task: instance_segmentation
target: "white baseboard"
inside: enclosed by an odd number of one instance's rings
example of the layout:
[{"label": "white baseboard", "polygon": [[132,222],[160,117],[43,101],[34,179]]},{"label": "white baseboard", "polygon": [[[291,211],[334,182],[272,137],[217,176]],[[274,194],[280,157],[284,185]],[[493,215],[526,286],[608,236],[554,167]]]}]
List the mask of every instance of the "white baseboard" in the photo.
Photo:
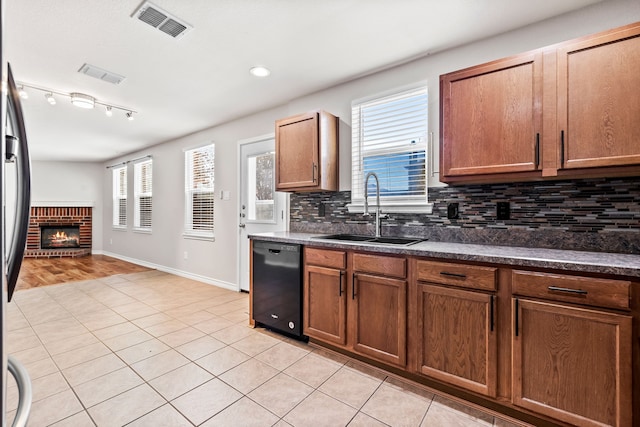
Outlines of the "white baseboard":
[{"label": "white baseboard", "polygon": [[233,283],[222,281],[208,277],[161,265],[152,263],[146,261],[128,257],[118,254],[105,251],[97,251],[92,251],[92,254],[100,255],[104,255],[149,268],[154,269],[172,274],[205,283],[229,290],[239,292],[240,290],[238,285]]}]

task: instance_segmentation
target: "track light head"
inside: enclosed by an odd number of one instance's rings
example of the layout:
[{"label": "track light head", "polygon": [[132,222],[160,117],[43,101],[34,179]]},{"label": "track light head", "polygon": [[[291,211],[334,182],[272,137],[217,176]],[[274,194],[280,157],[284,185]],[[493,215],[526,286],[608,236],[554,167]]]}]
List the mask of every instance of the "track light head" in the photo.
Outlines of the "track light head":
[{"label": "track light head", "polygon": [[23,85],[19,85],[18,88],[18,90],[20,98],[24,99],[28,99],[29,95],[24,88],[24,86]]},{"label": "track light head", "polygon": [[50,105],[56,105],[56,101],[54,97],[53,98],[53,94],[49,92],[45,94],[45,97]]}]

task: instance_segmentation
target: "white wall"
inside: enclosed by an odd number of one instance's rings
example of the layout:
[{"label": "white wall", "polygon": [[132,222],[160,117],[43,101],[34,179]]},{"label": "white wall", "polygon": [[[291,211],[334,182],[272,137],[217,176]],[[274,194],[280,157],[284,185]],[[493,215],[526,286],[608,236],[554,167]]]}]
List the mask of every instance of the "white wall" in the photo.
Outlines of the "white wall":
[{"label": "white wall", "polygon": [[[112,179],[111,170],[103,169],[103,190],[105,195],[103,233],[105,254],[116,256],[192,277],[233,289],[237,289],[237,240],[239,235],[238,216],[237,171],[238,167],[237,150],[237,141],[274,132],[275,119],[288,115],[286,109],[274,109],[240,121],[236,121],[197,133],[107,162],[105,166],[147,155],[153,156],[153,201],[152,234],[140,233],[132,231],[133,217],[133,202],[128,203],[128,228],[124,231],[112,229]],[[215,242],[183,238],[184,220],[184,150],[211,142],[215,143],[215,185],[217,196],[215,204]],[[219,196],[221,190],[230,190],[230,200],[221,200]],[[133,166],[128,167],[129,189],[133,188]],[[189,259],[183,259],[186,251]]]},{"label": "white wall", "polygon": [[93,206],[93,219],[92,248],[94,252],[101,252],[103,244],[103,198],[103,170],[104,166],[100,163],[58,162],[33,161],[31,166],[32,170],[32,177],[31,200],[32,205],[44,205],[48,202],[54,203],[71,202],[87,203],[87,206]]},{"label": "white wall", "polygon": [[[279,118],[315,109],[325,109],[341,118],[341,190],[350,189],[349,175],[350,161],[350,105],[352,100],[426,80],[429,88],[429,126],[433,134],[434,158],[438,158],[439,92],[439,75],[444,73],[630,23],[640,20],[640,3],[636,0],[609,0],[576,12],[471,44],[431,55],[421,59],[313,94],[292,101],[286,105],[196,133],[152,148],[119,158],[105,164],[112,164],[150,154],[154,160],[153,234],[142,234],[128,231],[113,231],[111,225],[111,173],[103,169],[104,217],[103,227],[105,252],[163,268],[172,271],[184,273],[231,288],[237,288],[238,215],[237,182],[238,165],[237,141],[273,132],[274,121]],[[183,197],[183,150],[212,141],[216,143],[216,191],[231,190],[231,198],[225,202],[217,197],[215,211],[215,242],[189,240],[182,237],[184,204]],[[437,174],[431,181],[431,185],[439,185]],[[182,259],[186,250],[189,259]],[[134,214],[130,208],[129,219]]]}]

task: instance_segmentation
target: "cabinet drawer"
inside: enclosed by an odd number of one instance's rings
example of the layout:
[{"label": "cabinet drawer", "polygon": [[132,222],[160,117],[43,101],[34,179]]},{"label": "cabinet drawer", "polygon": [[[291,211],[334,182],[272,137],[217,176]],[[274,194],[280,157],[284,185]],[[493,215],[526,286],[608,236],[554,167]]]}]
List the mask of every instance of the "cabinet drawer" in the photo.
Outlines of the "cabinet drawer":
[{"label": "cabinet drawer", "polygon": [[474,289],[489,290],[496,290],[496,284],[497,268],[476,266],[462,264],[435,262],[431,261],[417,260],[417,280],[457,286]]},{"label": "cabinet drawer", "polygon": [[341,269],[346,268],[346,253],[343,251],[326,250],[313,248],[305,248],[305,263],[310,264]]},{"label": "cabinet drawer", "polygon": [[630,282],[626,281],[595,278],[526,271],[516,271],[511,272],[513,281],[512,288],[513,294],[581,304],[619,309],[629,309],[630,299]]},{"label": "cabinet drawer", "polygon": [[407,273],[406,262],[406,258],[400,258],[374,255],[354,253],[353,256],[353,270],[357,272],[365,272],[400,278],[405,278]]}]

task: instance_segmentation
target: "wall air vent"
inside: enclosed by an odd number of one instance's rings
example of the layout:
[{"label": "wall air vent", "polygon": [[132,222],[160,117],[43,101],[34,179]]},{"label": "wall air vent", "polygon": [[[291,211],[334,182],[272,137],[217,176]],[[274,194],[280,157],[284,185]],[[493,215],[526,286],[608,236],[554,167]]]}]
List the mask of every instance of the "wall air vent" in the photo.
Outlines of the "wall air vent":
[{"label": "wall air vent", "polygon": [[174,38],[180,38],[190,31],[193,27],[153,4],[149,2],[144,2],[134,13],[132,17],[136,18],[141,21]]},{"label": "wall air vent", "polygon": [[84,74],[101,80],[107,82],[114,84],[120,84],[125,78],[124,76],[111,72],[89,64],[85,63],[80,67],[81,68],[77,71]]}]

